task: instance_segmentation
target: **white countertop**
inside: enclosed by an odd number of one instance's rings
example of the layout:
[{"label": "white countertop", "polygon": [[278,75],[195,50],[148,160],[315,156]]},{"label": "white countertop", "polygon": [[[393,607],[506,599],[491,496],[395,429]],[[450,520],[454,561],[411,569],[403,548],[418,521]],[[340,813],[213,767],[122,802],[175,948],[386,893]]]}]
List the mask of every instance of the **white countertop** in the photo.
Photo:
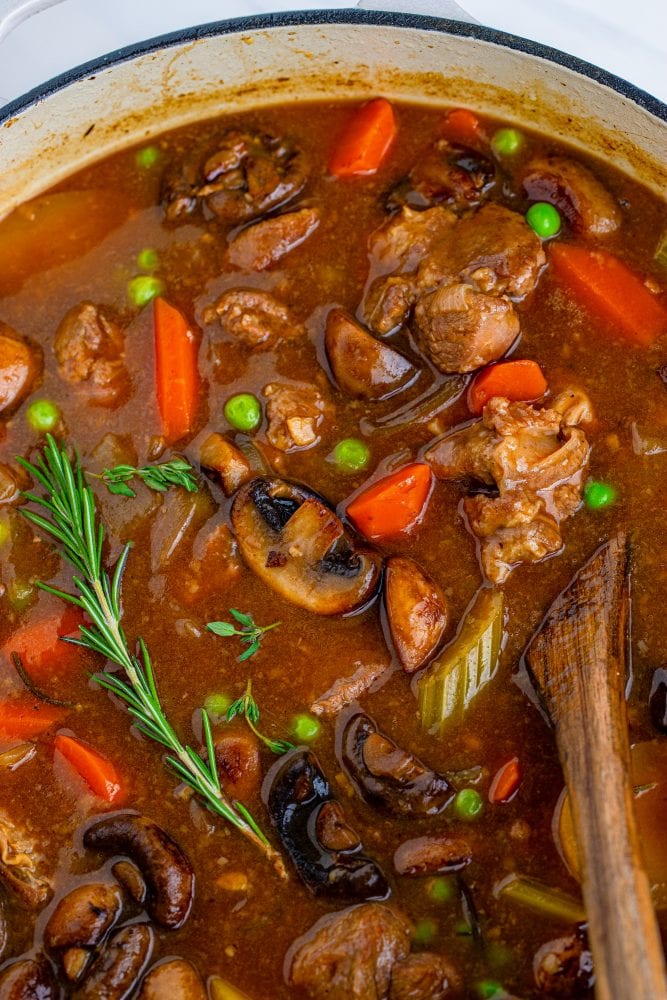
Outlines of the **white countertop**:
[{"label": "white countertop", "polygon": [[[284,10],[326,9],[352,7],[353,0],[186,0],[67,0],[58,6],[44,11],[19,26],[0,46],[0,105],[70,67],[119,47],[183,27],[238,16]],[[659,0],[550,0],[462,0],[462,5],[481,23],[554,46],[605,68],[667,102],[667,1]],[[392,0],[387,0],[386,7],[391,10]]]}]

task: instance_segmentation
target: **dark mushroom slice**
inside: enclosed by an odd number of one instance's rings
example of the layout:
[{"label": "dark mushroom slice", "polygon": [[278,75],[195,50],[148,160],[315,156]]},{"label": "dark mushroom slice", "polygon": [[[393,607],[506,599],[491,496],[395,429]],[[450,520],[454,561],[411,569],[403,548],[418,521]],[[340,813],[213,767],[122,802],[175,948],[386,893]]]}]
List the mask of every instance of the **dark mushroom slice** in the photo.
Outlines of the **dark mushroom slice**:
[{"label": "dark mushroom slice", "polygon": [[144,923],[125,926],[114,933],[93,965],[81,986],[72,993],[73,1000],[124,1000],[133,993],[148,962],[153,948],[154,934],[150,926]]},{"label": "dark mushroom slice", "polygon": [[152,968],[145,977],[138,995],[138,1000],[207,1000],[207,995],[199,974],[191,963],[181,958],[174,958],[166,961]]},{"label": "dark mushroom slice", "polygon": [[57,1000],[61,995],[60,989],[56,984],[48,962],[42,955],[34,958],[22,959],[5,966],[0,973],[0,1000]]},{"label": "dark mushroom slice", "polygon": [[439,834],[408,840],[401,844],[394,853],[394,868],[399,875],[416,876],[440,874],[450,874],[461,870],[472,861],[472,853],[470,847],[464,840]]},{"label": "dark mushroom slice", "polygon": [[248,458],[232,443],[225,438],[221,433],[213,432],[205,439],[200,448],[200,463],[206,470],[210,470],[219,478],[223,491],[227,497],[231,497],[243,484],[254,478],[255,473]]},{"label": "dark mushroom slice", "polygon": [[48,920],[43,934],[45,947],[51,952],[59,954],[68,979],[80,979],[92,951],[97,948],[120,917],[122,910],[122,896],[118,886],[110,883],[87,883],[78,886],[60,901]]},{"label": "dark mushroom slice", "polygon": [[533,968],[536,985],[545,994],[552,998],[565,998],[588,997],[595,983],[594,967],[585,929],[580,926],[573,934],[550,941],[540,947],[534,957]]},{"label": "dark mushroom slice", "polygon": [[170,929],[176,929],[182,926],[188,917],[194,894],[194,874],[189,860],[171,837],[151,820],[143,816],[126,813],[120,813],[104,818],[87,829],[84,835],[84,846],[107,853],[127,856],[137,865],[145,879],[147,888],[147,912],[160,926]]},{"label": "dark mushroom slice", "polygon": [[267,477],[259,477],[241,488],[233,503],[231,517],[241,553],[247,564],[271,588],[294,604],[321,615],[332,615],[352,612],[367,603],[376,593],[380,580],[381,559],[374,551],[356,545],[338,517],[316,494],[297,484]]},{"label": "dark mushroom slice", "polygon": [[379,341],[345,311],[335,307],[329,313],[326,321],[325,344],[328,359],[338,386],[345,392],[356,397],[373,400],[385,399],[411,384],[418,374],[414,365],[400,353],[388,345]]},{"label": "dark mushroom slice", "polygon": [[428,816],[440,813],[452,799],[454,791],[445,777],[429,768],[415,756],[399,747],[395,742],[379,731],[370,717],[363,713],[356,713],[344,724],[341,741],[341,757],[343,765],[362,798],[370,804],[379,806],[396,815]]},{"label": "dark mushroom slice", "polygon": [[460,976],[445,956],[430,952],[420,952],[408,956],[394,965],[391,974],[391,983],[388,1000],[451,1000],[455,997],[460,997],[462,984]]},{"label": "dark mushroom slice", "polygon": [[522,178],[523,189],[531,200],[548,202],[558,207],[574,230],[579,233],[600,237],[615,232],[621,223],[621,212],[615,199],[586,166],[568,157],[551,155],[535,158],[527,166]]},{"label": "dark mushroom slice", "polygon": [[387,881],[377,863],[362,853],[362,844],[357,834],[346,822],[342,808],[332,795],[329,784],[314,754],[308,749],[297,749],[281,758],[267,775],[263,791],[270,817],[281,841],[303,881],[314,894],[338,898],[383,899],[390,893]]},{"label": "dark mushroom slice", "polygon": [[413,673],[425,665],[435,653],[447,624],[447,603],[441,588],[424,572],[414,560],[401,556],[392,556],[385,562],[384,591],[385,606],[391,640],[402,666],[407,673]]}]

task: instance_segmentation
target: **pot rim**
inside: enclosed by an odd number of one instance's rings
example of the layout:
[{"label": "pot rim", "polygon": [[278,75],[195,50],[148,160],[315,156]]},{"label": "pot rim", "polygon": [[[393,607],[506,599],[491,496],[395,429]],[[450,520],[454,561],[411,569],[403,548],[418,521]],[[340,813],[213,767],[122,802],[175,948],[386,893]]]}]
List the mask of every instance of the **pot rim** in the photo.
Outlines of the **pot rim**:
[{"label": "pot rim", "polygon": [[541,43],[485,26],[424,15],[342,8],[344,9],[269,13],[221,20],[180,29],[116,49],[72,68],[46,81],[0,108],[0,126],[7,120],[15,118],[28,108],[76,82],[110,67],[156,51],[209,37],[276,28],[309,25],[343,24],[410,28],[472,38],[545,60],[587,77],[626,98],[657,118],[667,122],[667,104],[620,77],[572,55]]}]

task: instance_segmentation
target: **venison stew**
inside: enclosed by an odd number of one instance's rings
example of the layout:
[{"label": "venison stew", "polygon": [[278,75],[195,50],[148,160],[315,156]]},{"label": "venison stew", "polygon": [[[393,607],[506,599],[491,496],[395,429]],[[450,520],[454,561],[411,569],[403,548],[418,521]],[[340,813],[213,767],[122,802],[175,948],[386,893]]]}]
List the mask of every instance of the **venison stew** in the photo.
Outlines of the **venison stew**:
[{"label": "venison stew", "polygon": [[96,162],[0,220],[0,1000],[270,1000],[440,1000],[460,998],[593,997],[595,972],[571,798],[566,792],[556,736],[527,658],[551,640],[540,628],[555,600],[609,539],[627,536],[631,579],[627,708],[634,807],[659,931],[667,940],[667,514],[667,209],[655,194],[609,165],[530,131],[457,107],[424,107],[378,98],[277,105],[190,125]]}]

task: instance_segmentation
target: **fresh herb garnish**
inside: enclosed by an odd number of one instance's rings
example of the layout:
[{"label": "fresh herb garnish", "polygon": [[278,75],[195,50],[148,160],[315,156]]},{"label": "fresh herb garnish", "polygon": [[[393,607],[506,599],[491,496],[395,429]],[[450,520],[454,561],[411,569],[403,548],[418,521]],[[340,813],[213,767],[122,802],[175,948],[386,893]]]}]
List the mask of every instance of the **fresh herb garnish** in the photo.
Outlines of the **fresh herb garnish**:
[{"label": "fresh herb garnish", "polygon": [[242,643],[249,646],[239,657],[239,662],[245,661],[254,655],[259,650],[261,642],[265,634],[281,624],[281,622],[275,622],[267,626],[257,626],[250,614],[245,613],[233,608],[229,608],[230,613],[237,623],[241,625],[242,629],[237,629],[233,623],[222,621],[208,622],[206,628],[218,636],[226,637],[239,636]]},{"label": "fresh herb garnish", "polygon": [[132,478],[137,477],[149,488],[157,492],[164,492],[171,486],[182,486],[189,492],[197,492],[198,487],[193,468],[185,459],[175,459],[168,462],[139,468],[129,465],[118,465],[110,469],[105,468],[101,474],[86,473],[105,482],[110,493],[134,498],[136,494],[128,484]]},{"label": "fresh herb garnish", "polygon": [[19,458],[20,463],[45,489],[47,496],[41,497],[29,492],[23,495],[47,512],[47,516],[23,509],[23,515],[57,542],[63,556],[79,573],[72,578],[79,595],[67,593],[39,581],[39,587],[84,610],[93,624],[80,626],[80,638],[69,641],[99,653],[122,669],[126,679],[107,669],[93,676],[96,682],[126,703],[139,731],[171,752],[166,761],[187,786],[201,797],[210,810],[226,819],[270,858],[281,877],[286,877],[283,862],[246,808],[238,801],[232,802],[221,787],[217,769],[210,721],[206,711],[201,712],[207,758],[205,759],[191,747],[182,744],[168,720],[160,700],[148,651],[142,639],[138,640],[139,656],[131,652],[121,624],[121,583],[131,545],[125,545],[110,577],[102,567],[105,527],[98,517],[93,491],[86,484],[78,457],[73,463],[64,449],[60,449],[51,435],[47,435],[47,443],[36,465]]},{"label": "fresh herb garnish", "polygon": [[252,694],[252,680],[248,679],[245,693],[230,706],[226,714],[226,721],[230,722],[237,717],[244,717],[253,733],[274,753],[280,755],[294,749],[294,745],[288,741],[270,738],[261,733],[257,726],[260,716],[259,708]]}]

